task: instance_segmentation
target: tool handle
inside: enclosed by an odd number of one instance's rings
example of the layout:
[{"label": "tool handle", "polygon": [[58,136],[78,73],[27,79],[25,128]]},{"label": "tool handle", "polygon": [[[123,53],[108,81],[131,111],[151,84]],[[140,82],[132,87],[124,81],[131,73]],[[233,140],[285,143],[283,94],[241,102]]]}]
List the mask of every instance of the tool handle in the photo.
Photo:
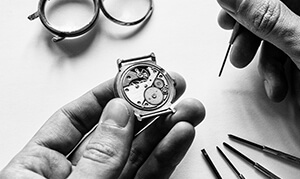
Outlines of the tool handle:
[{"label": "tool handle", "polygon": [[232,45],[238,35],[241,31],[242,29],[241,25],[237,22],[236,22],[233,28],[233,29],[229,42],[230,45]]},{"label": "tool handle", "polygon": [[286,160],[297,164],[300,165],[300,158],[296,157],[286,153],[276,150],[266,146],[264,146],[263,151],[269,154],[270,154],[274,155],[278,157]]},{"label": "tool handle", "polygon": [[262,173],[268,177],[268,178],[273,179],[281,179],[279,177],[274,174],[270,171],[265,168],[258,163],[255,163],[254,165],[254,169],[255,168]]},{"label": "tool handle", "polygon": [[237,177],[239,177],[239,179],[245,179],[245,177],[241,174]]}]

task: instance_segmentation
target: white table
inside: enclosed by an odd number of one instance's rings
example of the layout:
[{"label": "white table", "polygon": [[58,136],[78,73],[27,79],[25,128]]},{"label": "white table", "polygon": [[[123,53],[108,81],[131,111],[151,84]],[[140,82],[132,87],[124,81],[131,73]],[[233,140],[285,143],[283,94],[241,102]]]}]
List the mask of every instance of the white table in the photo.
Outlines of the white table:
[{"label": "white table", "polygon": [[116,59],[147,55],[154,51],[156,55],[158,64],[169,71],[175,71],[183,75],[187,82],[187,90],[181,99],[191,97],[198,98],[205,105],[207,114],[205,120],[198,126],[195,140],[188,153],[171,178],[176,179],[189,178],[187,179],[214,178],[213,174],[204,160],[200,149],[205,148],[221,174],[225,178],[234,178],[235,176],[216,150],[216,146],[220,146],[246,178],[263,178],[263,176],[223,147],[222,142],[227,142],[283,178],[287,179],[300,178],[300,167],[283,162],[245,146],[233,142],[228,139],[227,134],[232,133],[295,155],[300,156],[300,124],[299,117],[291,105],[291,97],[280,103],[269,102],[263,89],[263,83],[258,74],[256,61],[243,70],[238,70],[228,63],[221,78],[217,77],[227,46],[231,31],[224,31],[217,25],[217,15],[220,8],[216,1],[201,1],[197,0],[183,1],[178,0],[168,1],[154,1],[155,9],[150,20],[141,31],[131,37],[125,38],[134,29],[113,25],[100,14],[95,27],[88,35],[76,40],[68,40],[57,43],[51,42],[51,36],[38,19],[31,23],[26,17],[37,10],[38,0],[25,1],[7,0],[1,0],[0,5],[1,17],[0,52],[0,108],[1,130],[0,151],[1,155],[0,168],[4,167],[9,161],[27,142],[40,127],[58,108],[76,98],[100,83],[115,76],[117,70]]}]

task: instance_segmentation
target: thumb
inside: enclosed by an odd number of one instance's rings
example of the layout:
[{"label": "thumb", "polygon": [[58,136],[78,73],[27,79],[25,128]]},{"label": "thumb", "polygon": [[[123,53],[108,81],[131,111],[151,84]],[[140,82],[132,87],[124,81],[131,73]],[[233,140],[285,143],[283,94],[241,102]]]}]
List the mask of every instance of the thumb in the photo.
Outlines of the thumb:
[{"label": "thumb", "polygon": [[234,18],[241,24],[248,29],[253,33],[262,39],[267,41],[271,43],[284,52],[294,61],[298,68],[300,67],[300,44],[299,46],[300,38],[300,17],[293,12],[283,3],[279,0],[218,0],[218,2],[226,12]]},{"label": "thumb", "polygon": [[124,100],[120,99],[112,99],[106,106],[102,114],[99,124],[92,137],[87,145],[82,157],[79,161],[73,172],[71,173],[70,178],[85,178],[94,179],[98,178],[105,179],[118,178],[127,160],[131,146],[133,135],[134,116],[132,108]]}]

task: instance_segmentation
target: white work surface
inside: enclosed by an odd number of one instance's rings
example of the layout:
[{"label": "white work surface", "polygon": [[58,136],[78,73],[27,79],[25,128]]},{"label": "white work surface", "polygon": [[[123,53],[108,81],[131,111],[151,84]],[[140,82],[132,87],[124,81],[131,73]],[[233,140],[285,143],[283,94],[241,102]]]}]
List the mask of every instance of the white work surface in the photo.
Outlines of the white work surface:
[{"label": "white work surface", "polygon": [[27,142],[48,118],[60,107],[78,97],[97,85],[115,76],[117,72],[116,59],[121,58],[128,58],[147,55],[154,51],[156,55],[158,64],[169,71],[175,71],[183,75],[187,83],[187,89],[181,99],[193,97],[202,101],[206,109],[206,118],[196,129],[196,136],[193,144],[184,159],[173,174],[171,179],[210,179],[215,177],[202,156],[201,149],[205,148],[218,169],[223,178],[235,178],[234,174],[216,150],[216,145],[221,148],[246,178],[257,179],[265,177],[221,145],[224,140],[284,179],[295,179],[300,177],[300,167],[274,158],[228,139],[227,134],[231,133],[295,155],[300,157],[300,122],[289,98],[280,103],[273,103],[268,100],[263,89],[263,82],[260,78],[257,69],[257,59],[246,68],[242,70],[235,68],[228,62],[221,78],[217,76],[226,51],[231,31],[224,31],[217,25],[217,16],[220,8],[216,0],[192,0],[188,1],[176,0],[154,0],[154,12],[148,23],[138,33],[132,33],[137,27],[120,27],[107,21],[101,12],[94,29],[80,39],[68,40],[57,43],[51,42],[51,36],[38,19],[31,22],[26,17],[37,10],[38,0],[23,1],[11,0],[1,0],[0,5],[1,17],[0,52],[0,117],[1,121],[0,140],[0,168],[4,167],[15,154],[20,151]]}]

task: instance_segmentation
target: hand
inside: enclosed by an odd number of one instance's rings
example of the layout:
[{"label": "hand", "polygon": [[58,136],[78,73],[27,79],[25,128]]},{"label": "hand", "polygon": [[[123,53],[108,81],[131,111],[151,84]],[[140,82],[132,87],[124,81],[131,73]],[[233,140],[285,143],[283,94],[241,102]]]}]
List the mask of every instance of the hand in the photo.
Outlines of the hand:
[{"label": "hand", "polygon": [[[235,66],[241,68],[245,67],[251,62],[257,51],[262,41],[262,43],[259,60],[259,70],[260,74],[264,80],[265,88],[267,94],[270,99],[274,101],[282,101],[285,97],[288,91],[288,81],[286,75],[284,66],[287,60],[291,60],[298,68],[294,72],[299,74],[300,62],[300,19],[298,15],[300,14],[300,3],[296,0],[217,0],[223,9],[220,13],[218,19],[220,26],[226,29],[231,29],[234,25],[236,21],[246,28],[239,34],[234,43],[230,56],[231,63]],[[291,74],[295,77],[300,76],[297,74]],[[300,78],[295,80],[299,83]]]},{"label": "hand", "polygon": [[[109,80],[90,91],[81,97],[58,110],[41,128],[34,136],[19,154],[16,155],[12,160],[0,173],[0,179],[21,178],[39,179],[42,178],[59,179],[68,178],[94,178],[109,179],[122,178],[126,179],[135,178],[168,178],[184,156],[191,144],[193,140],[195,133],[194,127],[203,120],[205,113],[204,107],[198,100],[192,99],[181,100],[175,107],[176,113],[165,117],[161,117],[151,126],[133,140],[133,127],[136,120],[131,107],[128,103],[121,99],[115,97],[113,91],[113,80]],[[182,95],[185,89],[185,83],[182,77],[174,73],[170,73],[176,84],[177,99]],[[75,152],[73,152],[69,161],[66,157],[78,143],[98,122],[97,127],[91,135],[89,135]]]}]

